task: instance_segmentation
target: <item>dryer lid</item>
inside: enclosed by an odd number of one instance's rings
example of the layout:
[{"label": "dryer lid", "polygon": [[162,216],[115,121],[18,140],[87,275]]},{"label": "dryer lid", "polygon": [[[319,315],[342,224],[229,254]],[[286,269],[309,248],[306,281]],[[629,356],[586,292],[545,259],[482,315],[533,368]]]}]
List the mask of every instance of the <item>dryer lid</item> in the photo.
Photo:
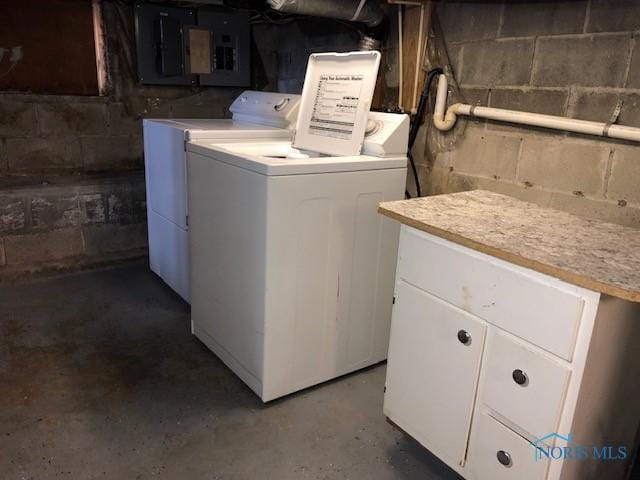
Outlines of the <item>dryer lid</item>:
[{"label": "dryer lid", "polygon": [[348,156],[361,154],[367,119],[375,87],[380,60],[380,53],[376,51],[359,51],[346,53],[322,53],[310,55],[303,88],[293,145],[298,148],[336,156]]}]

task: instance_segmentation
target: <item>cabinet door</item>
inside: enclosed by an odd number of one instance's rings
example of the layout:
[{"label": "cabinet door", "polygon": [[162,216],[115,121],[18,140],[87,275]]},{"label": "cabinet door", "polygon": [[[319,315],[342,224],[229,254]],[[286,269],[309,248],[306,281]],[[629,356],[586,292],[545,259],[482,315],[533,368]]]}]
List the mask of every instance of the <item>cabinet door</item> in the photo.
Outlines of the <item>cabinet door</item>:
[{"label": "cabinet door", "polygon": [[463,466],[485,335],[486,327],[481,320],[435,297],[400,280],[396,286],[396,298],[393,312],[384,405],[384,410],[389,419],[446,462],[450,464]]}]

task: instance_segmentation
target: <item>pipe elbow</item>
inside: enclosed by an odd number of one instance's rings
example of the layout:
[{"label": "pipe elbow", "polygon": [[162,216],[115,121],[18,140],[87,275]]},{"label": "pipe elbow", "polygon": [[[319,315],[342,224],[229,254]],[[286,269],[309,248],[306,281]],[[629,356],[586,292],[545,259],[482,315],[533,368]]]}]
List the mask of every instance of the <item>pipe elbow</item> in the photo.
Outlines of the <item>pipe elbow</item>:
[{"label": "pipe elbow", "polygon": [[448,131],[452,129],[456,122],[457,118],[457,114],[462,104],[456,103],[448,108],[444,115],[436,111],[433,116],[433,120],[435,127],[439,130],[444,131]]}]

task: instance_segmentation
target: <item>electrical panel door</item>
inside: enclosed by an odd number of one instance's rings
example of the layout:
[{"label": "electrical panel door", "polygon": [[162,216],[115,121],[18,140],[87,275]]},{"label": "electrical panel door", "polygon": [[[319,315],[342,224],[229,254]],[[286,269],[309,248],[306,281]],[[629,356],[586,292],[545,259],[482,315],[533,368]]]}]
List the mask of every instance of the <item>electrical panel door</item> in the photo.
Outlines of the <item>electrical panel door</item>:
[{"label": "electrical panel door", "polygon": [[197,77],[187,74],[184,67],[184,56],[183,25],[195,24],[195,10],[184,8],[138,2],[135,6],[135,23],[138,71],[139,81],[144,84],[167,85],[192,85],[197,84]]}]

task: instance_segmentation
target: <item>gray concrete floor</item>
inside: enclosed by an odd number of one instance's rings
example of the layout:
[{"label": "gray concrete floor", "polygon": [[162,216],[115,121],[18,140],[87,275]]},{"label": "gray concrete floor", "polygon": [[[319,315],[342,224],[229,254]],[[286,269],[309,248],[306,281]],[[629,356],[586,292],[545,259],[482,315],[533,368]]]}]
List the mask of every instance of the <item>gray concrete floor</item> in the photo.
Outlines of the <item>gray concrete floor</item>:
[{"label": "gray concrete floor", "polygon": [[96,478],[131,479],[165,478],[170,479],[457,479],[455,474],[424,449],[384,420],[382,405],[385,366],[380,365],[265,405],[189,332],[189,308],[140,263],[111,269],[38,280],[28,284],[0,286],[0,479]]}]

